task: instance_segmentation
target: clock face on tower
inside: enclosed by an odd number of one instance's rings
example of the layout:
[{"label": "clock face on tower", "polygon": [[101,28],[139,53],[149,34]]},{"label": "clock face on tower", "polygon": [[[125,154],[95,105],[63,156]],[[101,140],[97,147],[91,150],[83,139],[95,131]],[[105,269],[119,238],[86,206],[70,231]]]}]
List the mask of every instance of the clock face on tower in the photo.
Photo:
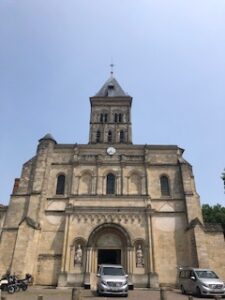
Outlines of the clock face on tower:
[{"label": "clock face on tower", "polygon": [[107,153],[108,155],[112,155],[116,153],[116,149],[113,147],[108,147],[107,149]]}]

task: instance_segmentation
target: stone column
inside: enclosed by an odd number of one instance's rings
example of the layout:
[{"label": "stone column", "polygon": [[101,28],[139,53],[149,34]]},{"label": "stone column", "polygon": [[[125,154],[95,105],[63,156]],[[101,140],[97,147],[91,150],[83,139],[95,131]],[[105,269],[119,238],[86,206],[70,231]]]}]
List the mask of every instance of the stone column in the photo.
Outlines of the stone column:
[{"label": "stone column", "polygon": [[91,248],[89,247],[87,248],[86,257],[86,268],[85,272],[88,273],[92,272],[91,271],[91,259],[92,261],[91,256]]},{"label": "stone column", "polygon": [[97,188],[96,190],[97,176],[95,175],[93,176],[92,176],[91,191],[92,196],[93,195],[97,194],[97,190],[96,192]]},{"label": "stone column", "polygon": [[132,274],[133,272],[133,249],[131,247],[127,247],[127,270],[128,274]]},{"label": "stone column", "polygon": [[124,165],[125,164],[121,163],[121,170],[120,174],[121,178],[120,176],[121,180],[120,182],[121,186],[121,195],[125,194],[124,193],[124,189],[123,191],[124,187],[124,182],[123,171]]},{"label": "stone column", "polygon": [[117,195],[121,195],[121,178],[118,174],[116,177],[116,193]]}]

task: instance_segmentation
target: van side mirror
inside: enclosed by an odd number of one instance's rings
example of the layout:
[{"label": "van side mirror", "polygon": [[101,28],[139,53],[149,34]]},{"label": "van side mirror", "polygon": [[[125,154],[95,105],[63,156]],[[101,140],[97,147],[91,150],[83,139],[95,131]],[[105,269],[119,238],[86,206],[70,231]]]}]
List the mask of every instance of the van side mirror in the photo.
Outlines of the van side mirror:
[{"label": "van side mirror", "polygon": [[195,281],[196,280],[195,276],[191,276],[191,278],[190,276],[191,280]]},{"label": "van side mirror", "polygon": [[125,277],[128,278],[128,274],[125,274]]}]

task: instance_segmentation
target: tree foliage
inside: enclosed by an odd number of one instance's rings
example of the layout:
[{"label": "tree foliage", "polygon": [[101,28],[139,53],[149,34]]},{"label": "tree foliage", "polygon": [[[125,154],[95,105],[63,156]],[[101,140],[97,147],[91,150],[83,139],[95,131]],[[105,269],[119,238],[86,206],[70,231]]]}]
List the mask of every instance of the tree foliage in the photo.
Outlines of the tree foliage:
[{"label": "tree foliage", "polygon": [[215,206],[211,206],[208,204],[203,204],[202,207],[203,219],[205,223],[218,223],[222,225],[224,233],[225,233],[225,207],[224,207],[219,204],[213,205]]}]

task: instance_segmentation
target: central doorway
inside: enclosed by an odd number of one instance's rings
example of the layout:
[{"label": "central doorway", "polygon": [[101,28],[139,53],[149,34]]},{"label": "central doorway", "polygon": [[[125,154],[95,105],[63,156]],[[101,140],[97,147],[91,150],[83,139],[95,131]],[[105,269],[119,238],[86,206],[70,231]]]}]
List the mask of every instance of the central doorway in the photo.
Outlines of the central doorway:
[{"label": "central doorway", "polygon": [[98,265],[101,264],[121,264],[121,250],[119,249],[99,249],[98,252]]}]

